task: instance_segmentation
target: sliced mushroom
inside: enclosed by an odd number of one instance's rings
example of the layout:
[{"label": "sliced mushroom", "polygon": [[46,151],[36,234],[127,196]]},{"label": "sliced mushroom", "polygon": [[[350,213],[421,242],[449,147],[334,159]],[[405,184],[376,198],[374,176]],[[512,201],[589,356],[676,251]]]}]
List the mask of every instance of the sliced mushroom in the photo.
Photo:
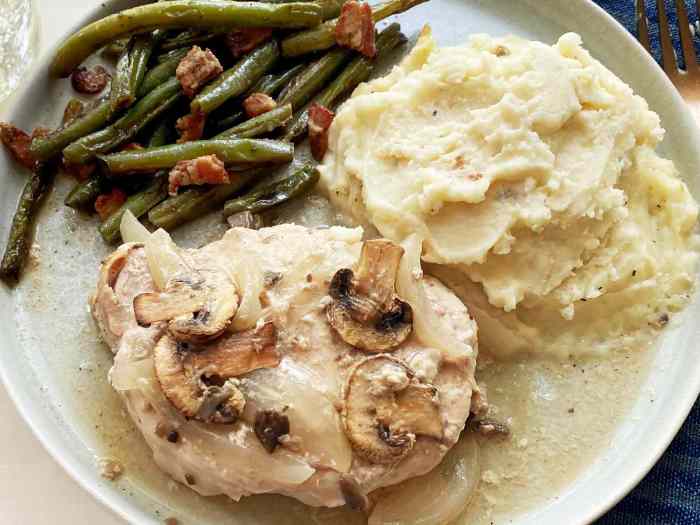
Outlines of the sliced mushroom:
[{"label": "sliced mushroom", "polygon": [[267,323],[260,328],[233,334],[222,338],[203,348],[198,348],[192,344],[179,342],[170,335],[163,336],[157,345],[155,351],[155,371],[163,392],[173,405],[185,416],[208,423],[234,423],[245,408],[245,398],[238,388],[235,377],[260,368],[273,367],[279,363],[280,357],[275,348],[276,342],[276,331],[273,323]]},{"label": "sliced mushroom", "polygon": [[343,420],[348,437],[356,452],[371,463],[390,464],[399,461],[412,449],[417,436],[425,436],[440,440],[443,436],[444,429],[437,398],[438,392],[434,386],[420,381],[405,363],[388,355],[379,355],[366,358],[357,364],[348,377],[344,391]]},{"label": "sliced mushroom", "polygon": [[223,333],[230,324],[238,309],[239,299],[236,286],[230,277],[219,268],[203,268],[188,273],[177,275],[170,279],[162,293],[152,292],[139,295],[134,299],[134,309],[137,322],[144,327],[158,321],[169,321],[169,333],[180,342],[203,343],[214,339]]},{"label": "sliced mushroom", "polygon": [[329,288],[329,294],[332,299],[326,310],[328,321],[344,341],[353,346],[369,352],[382,352],[398,347],[412,332],[412,310],[409,304],[401,300],[397,295],[395,289],[395,280],[404,249],[388,240],[370,240],[363,244],[357,271],[342,269],[337,272],[332,279]]},{"label": "sliced mushroom", "polygon": [[268,453],[273,453],[280,441],[281,436],[289,434],[290,428],[289,420],[287,416],[275,410],[262,410],[256,413],[254,424],[254,431],[262,445]]}]

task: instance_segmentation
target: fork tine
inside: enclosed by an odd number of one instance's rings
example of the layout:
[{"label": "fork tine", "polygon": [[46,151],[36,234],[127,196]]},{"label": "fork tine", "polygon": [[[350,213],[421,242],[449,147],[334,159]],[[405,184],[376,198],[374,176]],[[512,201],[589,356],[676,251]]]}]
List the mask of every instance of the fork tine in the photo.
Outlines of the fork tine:
[{"label": "fork tine", "polygon": [[638,35],[639,40],[643,47],[651,54],[651,49],[649,37],[647,17],[646,14],[646,0],[636,0],[635,9],[637,23]]},{"label": "fork tine", "polygon": [[678,72],[678,68],[675,59],[674,51],[669,28],[669,24],[664,3],[664,0],[656,0],[659,22],[659,28],[662,57],[662,63],[664,70],[669,77],[676,76]]},{"label": "fork tine", "polygon": [[695,71],[697,68],[697,62],[694,44],[693,41],[693,37],[690,31],[690,25],[685,4],[685,0],[675,0],[676,9],[679,27],[680,37],[687,72]]}]

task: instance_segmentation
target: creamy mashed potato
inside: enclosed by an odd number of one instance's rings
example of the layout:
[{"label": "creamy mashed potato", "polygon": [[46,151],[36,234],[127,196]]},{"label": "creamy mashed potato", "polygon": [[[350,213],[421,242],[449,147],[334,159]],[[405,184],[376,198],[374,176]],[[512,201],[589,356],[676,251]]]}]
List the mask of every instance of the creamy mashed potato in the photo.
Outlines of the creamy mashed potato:
[{"label": "creamy mashed potato", "polygon": [[513,37],[472,36],[463,46],[439,48],[426,28],[412,52],[389,75],[359,87],[339,111],[331,128],[329,150],[321,168],[321,185],[333,203],[358,223],[375,225],[381,235],[401,242],[415,232],[423,238],[423,258],[430,269],[460,293],[478,318],[481,342],[491,351],[504,354],[526,351],[564,356],[638,344],[668,322],[669,314],[683,307],[693,286],[697,255],[694,231],[698,208],[671,162],[653,152],[664,135],[657,116],[629,87],[587,53],[576,34],[563,35],[554,47]]}]

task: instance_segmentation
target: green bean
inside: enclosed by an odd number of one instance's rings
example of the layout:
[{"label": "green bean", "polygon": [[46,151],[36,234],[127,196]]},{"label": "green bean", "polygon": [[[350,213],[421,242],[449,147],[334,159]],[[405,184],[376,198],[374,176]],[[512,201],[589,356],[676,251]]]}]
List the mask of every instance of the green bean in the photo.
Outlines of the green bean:
[{"label": "green bean", "polygon": [[233,138],[254,138],[270,132],[286,123],[292,116],[292,106],[287,104],[273,109],[256,117],[250,119],[217,135],[214,139]]},{"label": "green bean", "polygon": [[261,79],[254,87],[250,89],[247,95],[254,93],[263,93],[270,96],[274,96],[291,81],[305,68],[306,64],[299,64],[278,75],[267,75]]},{"label": "green bean", "polygon": [[173,50],[158,54],[155,58],[155,62],[158,64],[168,61],[177,56],[184,57],[191,48],[178,48]]},{"label": "green bean", "polygon": [[[272,96],[276,95],[279,90],[290,82],[305,66],[304,64],[299,64],[282,73],[277,75],[273,74],[265,75],[252,87],[243,95],[242,99],[254,93],[263,93]],[[245,119],[245,113],[239,109],[243,100],[240,98],[236,100],[228,102],[217,110],[217,114],[225,110],[227,116],[220,118],[213,123],[213,129],[220,130],[226,130],[236,125]]]},{"label": "green bean", "polygon": [[31,229],[43,195],[47,192],[54,180],[57,168],[56,163],[44,163],[39,165],[25,186],[20,197],[12,222],[3,258],[0,264],[0,276],[3,280],[14,281],[18,280],[28,254],[31,241]]},{"label": "green bean", "polygon": [[219,130],[222,129],[226,130],[236,125],[245,119],[246,116],[242,110],[238,110],[226,117],[218,121],[215,125],[215,129]]},{"label": "green bean", "polygon": [[[377,55],[374,60],[363,56],[359,56],[352,60],[340,74],[322,91],[311,101],[330,109],[334,107],[342,96],[352,90],[358,85],[368,79],[377,60],[381,60],[384,56],[406,39],[401,32],[399,24],[395,23],[385,28],[378,36],[376,41]],[[308,106],[295,115],[293,120],[287,125],[284,140],[291,141],[301,136],[306,132],[308,124]]]},{"label": "green bean", "polygon": [[128,45],[119,58],[117,62],[114,75],[112,79],[110,93],[110,101],[113,111],[117,111],[121,108],[130,106],[134,99],[134,95],[130,90],[130,68],[129,47]]},{"label": "green bean", "polygon": [[203,156],[214,154],[225,163],[230,164],[266,163],[279,163],[291,161],[293,157],[293,146],[285,142],[259,139],[219,139],[217,140],[203,140],[152,148],[114,153],[109,155],[102,155],[98,157],[109,171],[114,174],[137,171],[150,171],[172,167],[180,161],[193,159]]},{"label": "green bean", "polygon": [[90,210],[98,196],[104,192],[106,186],[105,182],[101,176],[97,175],[75,185],[66,197],[63,203],[69,207],[78,210]]},{"label": "green bean", "polygon": [[143,98],[121,118],[111,125],[104,129],[84,137],[65,148],[63,153],[66,160],[71,163],[82,164],[91,161],[97,154],[109,152],[133,139],[148,124],[174,106],[183,95],[180,84],[175,77],[155,89]]},{"label": "green bean", "polygon": [[163,51],[168,51],[181,48],[191,48],[191,46],[206,43],[223,34],[225,32],[216,30],[210,31],[188,30],[180,33],[173,37],[164,40],[160,46]]},{"label": "green bean", "polygon": [[318,171],[308,164],[291,175],[281,180],[267,184],[262,187],[254,189],[250,192],[236,199],[225,202],[224,211],[225,217],[244,211],[249,211],[253,213],[258,213],[283,203],[308,191],[316,184],[320,176]]},{"label": "green bean", "polygon": [[101,52],[102,55],[108,58],[119,58],[126,49],[128,43],[128,39],[118,39],[104,46]]},{"label": "green bean", "polygon": [[110,97],[113,111],[130,107],[137,98],[137,94],[146,74],[148,64],[155,44],[163,38],[164,31],[155,31],[149,34],[136,35],[130,39],[129,44],[116,64],[116,72],[112,82]]},{"label": "green bean", "polygon": [[155,175],[150,184],[140,192],[130,196],[122,206],[108,217],[100,226],[98,230],[105,242],[109,244],[113,244],[119,241],[121,235],[120,230],[121,221],[124,214],[127,210],[131,211],[137,219],[141,217],[158,204],[168,197],[168,175],[167,171],[161,171]]},{"label": "green bean", "polygon": [[[335,29],[338,19],[334,19],[326,22],[314,28],[296,33],[284,39],[281,44],[283,56],[288,57],[296,56],[327,49],[335,45]],[[389,0],[372,8],[372,17],[375,23],[392,15],[404,12],[428,0]]]},{"label": "green bean", "polygon": [[300,108],[319,91],[342,65],[350,58],[352,51],[348,49],[339,48],[335,48],[316,61],[310,64],[290,82],[278,97],[278,104],[285,104],[290,103],[295,110]]},{"label": "green bean", "polygon": [[150,138],[148,143],[148,147],[158,147],[166,145],[168,141],[170,135],[172,122],[167,118],[163,118],[157,125],[153,130]]},{"label": "green bean", "polygon": [[229,173],[230,182],[228,184],[216,185],[209,188],[195,188],[189,189],[175,196],[169,198],[152,209],[148,214],[149,221],[158,227],[169,231],[219,208],[224,202],[232,197],[244,187],[248,185],[266,170],[260,169],[255,169],[242,172]]},{"label": "green bean", "polygon": [[105,100],[92,109],[88,111],[65,126],[64,126],[44,137],[37,137],[33,139],[30,149],[33,156],[40,161],[44,161],[60,153],[67,145],[104,126],[111,118],[113,114],[109,100]]},{"label": "green bean", "polygon": [[[343,4],[345,0],[318,0],[316,1],[321,7],[322,19],[325,20],[331,19],[337,17],[340,13]],[[295,0],[261,0],[267,3],[277,4],[288,3]]]},{"label": "green bean", "polygon": [[178,50],[171,57],[155,66],[147,72],[137,92],[137,97],[142,97],[175,75],[177,67],[188,51],[186,48],[182,50]]},{"label": "green bean", "polygon": [[104,45],[116,39],[129,35],[157,29],[199,29],[247,27],[291,28],[314,27],[320,23],[322,10],[318,4],[307,2],[299,2],[283,4],[269,4],[257,2],[242,2],[223,0],[171,0],[167,2],[147,4],[128,9],[91,23],[72,35],[60,45],[50,66],[50,73],[54,76],[66,77],[91,54]]},{"label": "green bean", "polygon": [[234,66],[220,75],[216,80],[205,87],[193,100],[191,104],[192,113],[200,112],[208,114],[228,100],[244,93],[267,71],[274,65],[279,56],[279,47],[277,41],[273,40],[263,44],[244,57]]}]

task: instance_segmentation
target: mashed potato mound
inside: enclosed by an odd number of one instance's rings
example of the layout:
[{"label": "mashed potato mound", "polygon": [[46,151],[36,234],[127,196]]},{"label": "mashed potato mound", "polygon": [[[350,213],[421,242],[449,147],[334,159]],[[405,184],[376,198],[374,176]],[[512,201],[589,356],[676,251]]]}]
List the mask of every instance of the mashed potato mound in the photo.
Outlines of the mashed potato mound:
[{"label": "mashed potato mound", "polygon": [[334,204],[360,224],[376,226],[381,235],[400,242],[415,232],[423,239],[423,260],[467,302],[478,317],[481,343],[495,353],[530,351],[566,356],[634,344],[668,322],[669,314],[682,308],[693,286],[698,246],[694,231],[698,208],[670,161],[662,159],[653,151],[664,135],[657,115],[625,84],[582,48],[579,35],[565,34],[554,47],[513,37],[472,36],[463,46],[437,48],[427,27],[412,52],[388,75],[359,87],[338,112],[330,132],[329,150],[321,168],[321,186]]}]

